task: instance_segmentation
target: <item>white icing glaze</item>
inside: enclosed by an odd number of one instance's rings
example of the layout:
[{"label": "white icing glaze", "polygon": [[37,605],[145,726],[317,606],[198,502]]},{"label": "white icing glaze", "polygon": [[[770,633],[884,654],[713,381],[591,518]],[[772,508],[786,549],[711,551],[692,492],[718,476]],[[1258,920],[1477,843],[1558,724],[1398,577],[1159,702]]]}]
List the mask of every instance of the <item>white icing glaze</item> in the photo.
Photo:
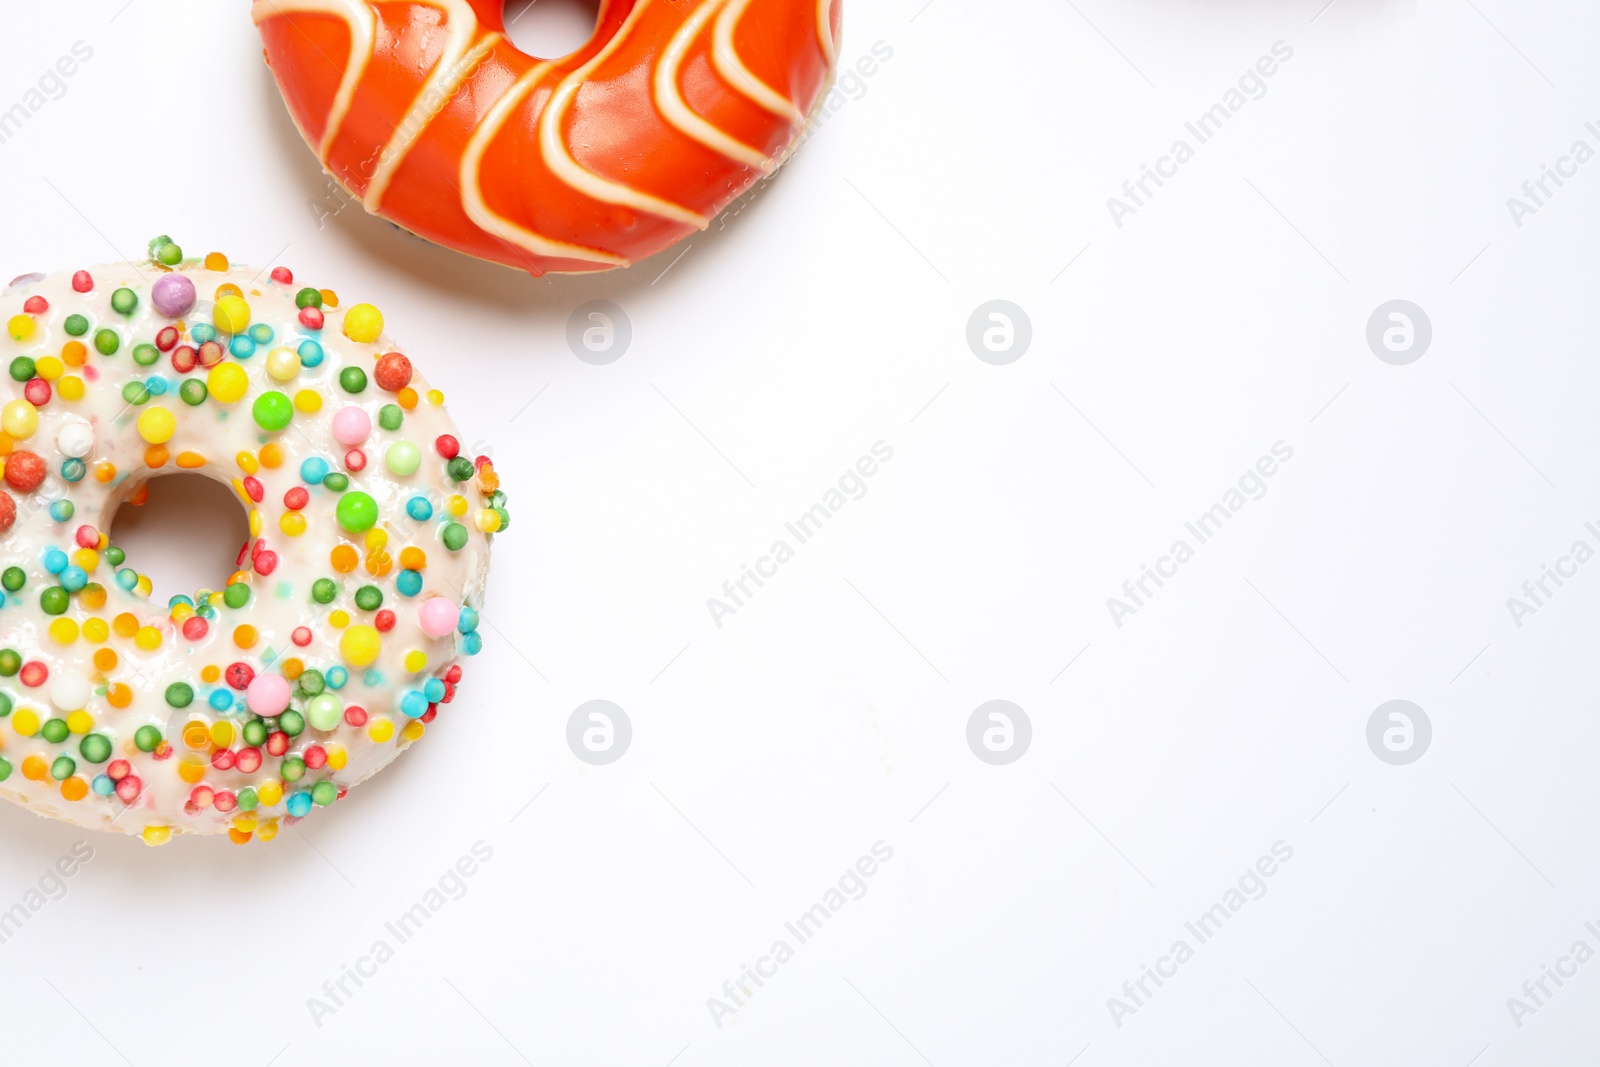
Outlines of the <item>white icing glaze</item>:
[{"label": "white icing glaze", "polygon": [[[399,399],[376,384],[375,360],[396,348],[386,335],[361,344],[343,334],[348,309],[327,309],[320,331],[301,324],[293,286],[245,270],[209,271],[191,262],[177,269],[194,282],[201,303],[182,321],[161,315],[151,297],[152,283],[169,272],[153,263],[96,266],[91,293],[75,293],[70,272],[27,281],[0,294],[0,321],[10,322],[33,296],[49,301],[26,338],[0,337],[7,366],[19,356],[57,360],[74,339],[88,346],[84,366],[52,367],[51,398],[37,408],[38,426],[5,459],[8,482],[22,450],[42,457],[48,475],[31,493],[0,484],[17,501],[16,521],[0,538],[0,568],[21,567],[27,583],[0,607],[0,647],[20,652],[24,670],[0,681],[13,709],[0,723],[0,754],[12,767],[0,796],[77,825],[145,835],[156,844],[170,832],[273,835],[294,804],[288,797],[326,780],[342,792],[382,768],[409,744],[402,698],[463,662],[477,638],[456,632],[429,638],[419,622],[422,606],[436,596],[477,609],[483,600],[491,538],[475,524],[495,476],[488,466],[457,483],[434,441],[457,430],[415,370],[409,385],[420,398],[395,431],[381,428],[379,410]],[[83,525],[107,534],[115,512],[151,478],[171,474],[200,458],[194,472],[231,484],[250,513],[254,545],[278,554],[275,569],[247,557],[238,576],[252,591],[247,605],[231,609],[214,595],[205,636],[190,638],[166,607],[121,586],[103,545],[88,580],[104,589],[104,604],[90,588],[73,594],[63,615],[46,614],[40,595],[62,580],[46,569],[46,553],[56,547],[80,564],[75,534]],[[215,769],[217,751],[242,752],[247,694],[228,685],[227,666],[245,663],[258,675],[293,675],[296,658],[304,671],[347,670],[348,682],[323,691],[370,714],[365,726],[339,718],[330,730],[314,727],[303,692],[289,703],[308,720],[280,759],[262,746],[260,770]],[[181,345],[200,347],[190,332],[212,322],[212,294],[229,281],[242,290],[252,326],[265,324],[275,336],[248,358],[222,357],[248,375],[247,395],[224,405],[213,394],[193,407],[178,395],[182,382],[208,379],[206,368],[181,375],[166,351],[149,367],[135,363],[134,346],[155,343],[163,327],[177,326]],[[131,804],[93,789],[73,801],[53,775],[30,781],[29,756],[50,765],[63,755],[75,761],[73,777],[91,783],[123,759],[143,786]],[[340,498],[359,491],[374,499],[391,569],[371,554],[376,534],[345,531],[335,515]],[[320,411],[296,409],[288,428],[268,433],[252,418],[253,403],[271,390],[308,404],[301,391],[321,397]],[[196,783],[238,797],[248,785],[262,802],[272,793],[268,781],[282,784],[284,799],[252,811],[190,810]],[[347,470],[347,449],[331,435],[335,415],[353,405],[371,419],[363,470]],[[396,617],[368,668],[346,662],[339,640],[354,627],[372,625],[384,609]],[[137,419],[159,405],[171,413],[176,425],[163,465],[154,470]],[[282,382],[267,373],[269,351],[316,340],[325,358]],[[24,737],[29,712],[40,722],[86,711],[93,726],[54,744],[40,731]],[[350,480],[344,493],[302,481],[301,463],[316,456]],[[316,746],[335,758],[294,782],[283,780],[283,761]],[[401,551],[411,545],[427,554],[417,594],[399,592]],[[190,721],[232,725],[232,742],[190,747],[183,733]],[[406,441],[422,453],[417,471],[401,476],[386,467],[386,450]],[[257,466],[261,502],[250,501],[245,470],[270,442],[282,451],[277,467]],[[141,404],[124,400],[124,386],[164,378],[168,391]],[[304,532],[291,537],[287,491],[305,488]],[[140,751],[134,733],[144,725],[158,727],[170,753]],[[158,649],[140,649],[120,615],[161,634]],[[369,376],[365,389],[353,396],[340,385],[339,371],[356,366]],[[93,762],[82,745],[88,733],[110,739],[110,759]],[[358,561],[349,573],[337,573],[329,556],[338,545],[353,546]],[[432,499],[433,515],[422,522],[408,515],[405,504],[418,494]],[[310,590],[319,578],[334,579],[338,592],[328,605],[316,604]],[[111,294],[124,286],[139,297],[131,315],[114,311]],[[451,552],[441,539],[449,520],[466,528],[465,546]],[[363,611],[354,596],[364,584],[382,591],[381,608]],[[173,682],[193,687],[193,703],[177,709],[165,697]],[[93,341],[101,328],[114,331],[120,342],[114,355],[101,355]],[[22,399],[24,382],[0,378],[0,403]],[[59,619],[71,620],[80,635],[65,644],[48,628]],[[91,324],[82,338],[69,337],[64,322],[76,312]],[[76,483],[63,479],[63,462],[77,457],[88,470]],[[86,383],[82,399],[65,399],[61,388],[73,375]],[[241,623],[255,628],[260,638],[248,649],[234,642]],[[33,662],[48,667],[48,681],[32,687],[24,682]],[[71,500],[75,514],[56,522],[48,504]],[[379,741],[371,728],[382,718],[394,724],[393,737]],[[407,652],[427,657],[421,670],[407,669]],[[113,706],[118,685],[132,694],[125,708]],[[116,664],[102,670],[94,656],[114,651]],[[465,512],[455,519],[448,501],[465,497]],[[292,639],[298,627],[310,631],[303,648]],[[207,667],[223,669],[223,677],[207,682]]]},{"label": "white icing glaze", "polygon": [[654,74],[656,101],[664,119],[685,135],[712,149],[764,172],[770,172],[772,161],[760,151],[739,141],[693,111],[685,100],[679,82],[681,66],[690,47],[704,31],[706,23],[716,11],[716,3],[703,6],[694,12],[672,38],[663,52]]}]

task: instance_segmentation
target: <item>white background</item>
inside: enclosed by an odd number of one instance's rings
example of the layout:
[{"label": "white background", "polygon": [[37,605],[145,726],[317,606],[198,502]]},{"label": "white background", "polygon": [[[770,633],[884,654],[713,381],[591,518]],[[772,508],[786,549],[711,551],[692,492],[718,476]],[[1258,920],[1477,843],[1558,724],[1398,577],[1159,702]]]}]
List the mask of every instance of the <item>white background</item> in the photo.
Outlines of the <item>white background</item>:
[{"label": "white background", "polygon": [[[342,804],[264,847],[93,837],[94,860],[0,952],[6,1063],[800,1065],[1123,1064],[1572,1065],[1600,1042],[1600,963],[1591,963],[1518,1028],[1506,1003],[1600,919],[1594,704],[1600,565],[1586,568],[1519,629],[1505,603],[1600,518],[1594,306],[1600,163],[1590,164],[1518,229],[1505,202],[1600,119],[1593,5],[1495,0],[1184,2],[1177,0],[847,0],[843,58],[894,51],[779,177],[726,226],[621,275],[537,281],[437,249],[337,204],[277,100],[243,1],[10,5],[0,35],[0,110],[79,39],[95,56],[0,152],[6,276],[139,255],[157,232],[377,304],[471,440],[492,444],[514,520],[497,543],[483,652],[424,743]],[[1117,628],[1105,603],[1279,439],[1295,457],[1147,606]],[[895,454],[820,535],[719,629],[705,602],[881,439]],[[1295,54],[1227,127],[1119,229],[1105,203],[1281,39]],[[894,858],[733,1017],[716,1026],[706,1004],[879,839]],[[494,857],[354,998],[317,1026],[306,1004],[478,840]],[[1106,1005],[1279,840],[1295,855],[1209,944],[1120,1028]],[[10,906],[83,834],[9,807],[0,812],[0,907]],[[615,700],[633,721],[633,747],[609,767],[580,763],[564,740],[568,716],[589,699]],[[1419,362],[1391,367],[1366,347],[1368,315],[1396,297],[1426,309],[1435,340]],[[1424,707],[1435,737],[1420,762],[1390,767],[1366,746],[1367,717],[1396,697]],[[1026,708],[1033,745],[1009,767],[980,763],[964,740],[968,716],[991,698]],[[969,314],[996,297],[1027,310],[1033,346],[1009,367],[980,362],[964,339]],[[581,363],[564,341],[569,313],[594,298],[625,308],[634,342],[611,366]]]}]

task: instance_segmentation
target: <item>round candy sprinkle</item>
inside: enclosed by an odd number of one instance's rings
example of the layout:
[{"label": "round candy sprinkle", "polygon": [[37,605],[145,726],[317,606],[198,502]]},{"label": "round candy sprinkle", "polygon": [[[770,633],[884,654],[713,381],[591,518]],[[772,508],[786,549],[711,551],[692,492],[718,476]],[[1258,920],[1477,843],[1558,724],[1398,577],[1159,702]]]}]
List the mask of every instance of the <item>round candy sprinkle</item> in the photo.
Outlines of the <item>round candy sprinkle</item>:
[{"label": "round candy sprinkle", "polygon": [[246,702],[249,710],[258,715],[267,716],[277,715],[288,709],[291,692],[289,684],[280,674],[258,674],[249,684],[246,690]]},{"label": "round candy sprinkle", "polygon": [[440,638],[452,633],[456,628],[459,613],[456,604],[444,597],[434,597],[424,601],[418,613],[419,625],[425,634],[431,638]]},{"label": "round candy sprinkle", "polygon": [[409,441],[399,441],[389,446],[385,453],[385,464],[392,473],[402,478],[415,473],[421,465],[421,452],[415,444]]},{"label": "round candy sprinkle", "polygon": [[378,516],[378,509],[374,498],[365,492],[353,491],[341,497],[336,508],[337,521],[341,527],[352,533],[363,533],[375,526]]},{"label": "round candy sprinkle", "polygon": [[260,428],[269,432],[276,432],[285,429],[293,419],[294,410],[292,402],[284,393],[277,391],[269,391],[260,395],[253,404],[252,413],[254,420]]},{"label": "round candy sprinkle", "polygon": [[373,377],[379,388],[387,392],[396,393],[410,384],[413,374],[412,364],[408,358],[399,353],[387,353],[379,358],[374,369]]},{"label": "round candy sprinkle", "polygon": [[217,300],[213,310],[213,321],[219,331],[229,334],[240,334],[249,327],[251,310],[248,304],[242,297],[230,294]]},{"label": "round candy sprinkle", "polygon": [[340,409],[335,415],[332,424],[332,432],[335,439],[342,444],[350,446],[358,445],[365,441],[371,432],[371,420],[363,409],[353,404]]},{"label": "round candy sprinkle", "polygon": [[369,304],[362,303],[353,306],[345,313],[344,326],[345,336],[358,343],[370,343],[377,340],[381,334],[384,326],[383,316],[377,308]]}]

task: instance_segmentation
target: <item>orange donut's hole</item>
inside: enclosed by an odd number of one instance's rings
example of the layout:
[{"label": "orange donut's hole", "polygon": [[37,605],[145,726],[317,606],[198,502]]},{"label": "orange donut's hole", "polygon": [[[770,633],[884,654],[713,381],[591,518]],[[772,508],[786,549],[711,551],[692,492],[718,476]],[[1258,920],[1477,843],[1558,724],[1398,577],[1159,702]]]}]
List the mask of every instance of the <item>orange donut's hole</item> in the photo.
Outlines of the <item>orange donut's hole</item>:
[{"label": "orange donut's hole", "polygon": [[[131,567],[152,580],[152,602],[164,605],[177,593],[192,597],[199,590],[221,590],[234,570],[240,549],[249,539],[248,517],[241,500],[228,485],[202,474],[178,472],[149,479],[111,514],[109,541],[125,553],[124,567]],[[147,495],[142,506],[132,503],[141,495]],[[98,581],[112,580],[109,574],[95,577]]]},{"label": "orange donut's hole", "polygon": [[519,50],[538,59],[556,59],[578,51],[594,37],[598,27],[600,0],[506,0],[502,17],[506,25],[506,35]]}]

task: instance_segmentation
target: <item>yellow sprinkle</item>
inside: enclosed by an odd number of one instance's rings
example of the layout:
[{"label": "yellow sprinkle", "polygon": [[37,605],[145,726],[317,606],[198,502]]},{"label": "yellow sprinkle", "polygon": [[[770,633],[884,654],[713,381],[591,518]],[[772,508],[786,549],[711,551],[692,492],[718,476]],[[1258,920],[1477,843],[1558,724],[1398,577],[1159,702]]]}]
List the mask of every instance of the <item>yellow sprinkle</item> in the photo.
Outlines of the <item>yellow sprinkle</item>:
[{"label": "yellow sprinkle", "polygon": [[25,341],[34,334],[36,323],[32,316],[27,314],[19,314],[12,317],[8,322],[8,331],[13,340],[20,342]]},{"label": "yellow sprinkle", "polygon": [[176,418],[170,410],[160,405],[154,405],[141,412],[137,420],[138,431],[143,439],[152,444],[161,444],[171,439],[176,432]]},{"label": "yellow sprinkle", "polygon": [[294,395],[293,402],[297,410],[306,414],[313,414],[321,410],[323,402],[321,395],[310,389],[301,389]]},{"label": "yellow sprinkle", "polygon": [[348,754],[342,745],[330,743],[325,746],[328,759],[327,767],[336,772],[345,768],[348,760]]},{"label": "yellow sprinkle", "polygon": [[305,517],[300,511],[287,511],[280,516],[279,525],[282,532],[291,537],[298,537],[304,533],[307,525]]},{"label": "yellow sprinkle", "polygon": [[337,629],[341,629],[347,626],[350,618],[347,612],[341,609],[336,609],[330,613],[329,618],[330,625]]},{"label": "yellow sprinkle", "polygon": [[35,371],[38,376],[48,381],[54,381],[60,378],[64,371],[64,363],[59,359],[52,356],[46,356],[37,360],[35,364]]},{"label": "yellow sprinkle", "polygon": [[250,532],[252,538],[259,537],[263,526],[263,518],[258,508],[251,508],[248,515]]},{"label": "yellow sprinkle", "polygon": [[260,825],[256,833],[257,838],[263,842],[268,842],[274,839],[277,835],[279,828],[279,823],[277,819],[274,819]]},{"label": "yellow sprinkle", "polygon": [[407,742],[414,742],[422,737],[426,729],[425,725],[419,720],[412,720],[403,729],[401,735],[402,739]]},{"label": "yellow sprinkle", "polygon": [[78,548],[72,555],[73,564],[92,574],[97,567],[100,557],[98,552],[89,548]]},{"label": "yellow sprinkle", "polygon": [[85,710],[77,710],[69,714],[66,718],[67,727],[72,734],[83,735],[93,729],[95,722],[93,715]]},{"label": "yellow sprinkle", "polygon": [[74,401],[82,399],[85,389],[83,380],[75,375],[67,375],[61,379],[57,390],[58,394],[63,400]]},{"label": "yellow sprinkle", "polygon": [[269,376],[280,382],[287,382],[296,377],[301,369],[300,357],[295,349],[284,346],[277,346],[269,352],[266,361],[266,366]]},{"label": "yellow sprinkle", "polygon": [[159,847],[170,842],[172,835],[172,829],[167,826],[150,825],[144,828],[141,835],[145,844],[152,847]]},{"label": "yellow sprinkle", "polygon": [[30,737],[38,733],[41,724],[37,712],[30,709],[20,709],[11,715],[11,723],[15,732],[21,736]]},{"label": "yellow sprinkle", "polygon": [[210,730],[210,741],[216,746],[225,748],[232,744],[235,736],[235,729],[232,723],[224,720],[214,723]]},{"label": "yellow sprinkle", "polygon": [[387,718],[379,716],[371,720],[368,726],[368,736],[374,743],[384,743],[390,741],[393,737],[395,732],[394,723]]},{"label": "yellow sprinkle", "polygon": [[275,805],[281,801],[283,793],[282,785],[277,780],[269,779],[260,784],[257,788],[257,795],[261,804],[269,807]]},{"label": "yellow sprinkle", "polygon": [[199,783],[204,776],[207,764],[195,757],[185,757],[178,762],[177,773],[181,780],[190,785]]},{"label": "yellow sprinkle", "polygon": [[108,626],[103,619],[95,617],[85,621],[82,626],[82,633],[86,640],[97,644],[106,641],[109,636]]},{"label": "yellow sprinkle", "polygon": [[431,389],[426,395],[428,401],[433,407],[441,406],[444,402],[444,396],[442,392],[436,389]]},{"label": "yellow sprinkle", "polygon": [[257,459],[254,454],[248,451],[240,451],[235,458],[237,465],[247,474],[255,474],[259,469],[259,464]]},{"label": "yellow sprinkle", "polygon": [[407,652],[404,658],[404,669],[411,673],[417,673],[426,669],[427,663],[426,653],[414,649]]},{"label": "yellow sprinkle", "polygon": [[358,304],[351,307],[347,312],[344,319],[344,335],[357,343],[370,343],[377,340],[382,333],[384,326],[383,316],[377,308],[369,304]]},{"label": "yellow sprinkle", "polygon": [[[134,640],[137,647],[146,651],[152,651],[161,647],[162,639],[160,631],[151,626],[143,626],[138,629],[134,636]],[[148,584],[147,580],[141,575],[142,584]]]},{"label": "yellow sprinkle", "polygon": [[468,503],[464,496],[458,495],[452,495],[447,502],[448,509],[453,516],[459,517],[465,514],[468,509]]},{"label": "yellow sprinkle", "polygon": [[66,618],[56,618],[49,624],[48,631],[49,635],[57,644],[68,645],[76,641],[79,635],[79,626],[76,621]]},{"label": "yellow sprinkle", "polygon": [[222,362],[211,368],[207,375],[207,388],[209,397],[225,404],[237,402],[247,393],[249,383],[247,374],[239,364],[231,362]]},{"label": "yellow sprinkle", "polygon": [[[220,331],[231,334],[243,333],[250,325],[251,310],[247,302],[240,296],[231,294],[220,297],[213,308],[213,322]],[[223,367],[228,364],[218,364]]]},{"label": "yellow sprinkle", "polygon": [[39,426],[39,414],[33,404],[23,398],[6,403],[0,411],[0,428],[11,437],[21,440],[31,437]]}]

